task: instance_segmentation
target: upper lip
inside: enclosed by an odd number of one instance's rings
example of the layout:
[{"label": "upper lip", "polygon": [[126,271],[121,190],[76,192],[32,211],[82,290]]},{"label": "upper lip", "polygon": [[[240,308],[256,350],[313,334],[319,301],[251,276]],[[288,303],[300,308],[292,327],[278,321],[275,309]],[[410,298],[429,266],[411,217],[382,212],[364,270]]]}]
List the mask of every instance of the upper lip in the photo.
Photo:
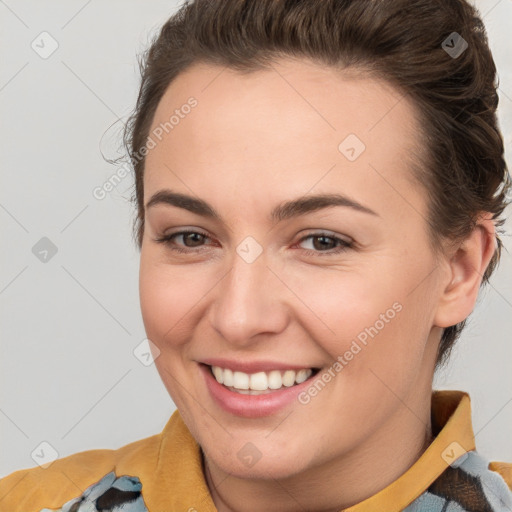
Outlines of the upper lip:
[{"label": "upper lip", "polygon": [[260,372],[268,372],[274,370],[291,370],[312,369],[316,368],[307,364],[293,364],[267,360],[247,361],[231,360],[223,358],[209,358],[198,362],[211,366],[217,366],[225,369],[229,369],[234,371],[238,371],[250,374]]}]

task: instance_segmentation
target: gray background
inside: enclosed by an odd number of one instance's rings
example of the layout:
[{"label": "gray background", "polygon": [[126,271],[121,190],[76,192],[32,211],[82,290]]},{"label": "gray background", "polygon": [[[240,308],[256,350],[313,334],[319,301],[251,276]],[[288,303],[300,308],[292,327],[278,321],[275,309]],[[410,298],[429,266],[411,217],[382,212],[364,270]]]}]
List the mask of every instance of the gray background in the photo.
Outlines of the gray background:
[{"label": "gray background", "polygon": [[[121,168],[105,162],[101,154],[116,158],[121,124],[134,106],[138,82],[137,54],[178,5],[173,1],[0,1],[0,52],[1,158],[0,215],[2,231],[0,289],[1,312],[0,407],[0,477],[18,469],[35,466],[33,450],[51,452],[48,442],[61,457],[92,448],[117,448],[132,441],[160,432],[175,408],[153,365],[146,366],[132,353],[145,337],[138,301],[138,252],[130,236],[134,211],[130,203],[133,181],[128,176],[103,200],[95,199],[92,192]],[[448,368],[435,378],[437,387],[466,390],[471,394],[477,446],[489,459],[512,461],[512,346],[510,334],[512,311],[512,244],[508,235],[501,265],[481,298]],[[477,0],[477,5],[485,20],[500,75],[500,123],[506,139],[508,162],[511,154],[512,116],[512,42],[512,0]],[[49,252],[44,263],[32,251],[44,236],[58,249],[56,255]],[[45,59],[39,55],[51,49],[52,39],[39,35],[46,30],[59,45],[56,51]]]}]

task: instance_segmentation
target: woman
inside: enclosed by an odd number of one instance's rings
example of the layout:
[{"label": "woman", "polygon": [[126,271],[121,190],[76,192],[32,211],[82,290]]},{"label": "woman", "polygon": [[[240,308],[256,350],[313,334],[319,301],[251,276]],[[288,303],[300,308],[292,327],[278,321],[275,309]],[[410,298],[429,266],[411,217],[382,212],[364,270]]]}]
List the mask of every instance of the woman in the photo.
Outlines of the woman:
[{"label": "woman", "polygon": [[479,287],[488,280],[499,260],[501,242],[497,233],[510,184],[495,115],[497,104],[495,68],[480,17],[466,1],[338,0],[286,2],[282,0],[198,0],[183,7],[164,26],[145,57],[137,106],[127,127],[126,140],[136,176],[137,240],[141,250],[140,295],[143,319],[158,371],[177,408],[162,433],[115,450],[90,450],[55,461],[50,467],[18,471],[0,481],[0,510],[261,511],[483,511],[512,510],[512,465],[488,460],[476,451],[468,395],[458,391],[432,391],[433,371],[446,360],[476,302]]}]

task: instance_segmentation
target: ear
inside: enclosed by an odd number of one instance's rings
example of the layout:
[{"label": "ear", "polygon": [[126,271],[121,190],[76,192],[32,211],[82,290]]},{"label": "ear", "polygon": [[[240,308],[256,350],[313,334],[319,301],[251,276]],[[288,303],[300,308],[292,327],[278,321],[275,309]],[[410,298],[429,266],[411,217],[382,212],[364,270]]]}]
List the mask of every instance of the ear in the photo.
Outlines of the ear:
[{"label": "ear", "polygon": [[474,309],[483,275],[496,249],[495,227],[492,214],[487,212],[481,216],[472,232],[451,255],[447,266],[448,272],[445,286],[440,299],[434,320],[434,325],[444,328],[454,325],[466,319]]}]

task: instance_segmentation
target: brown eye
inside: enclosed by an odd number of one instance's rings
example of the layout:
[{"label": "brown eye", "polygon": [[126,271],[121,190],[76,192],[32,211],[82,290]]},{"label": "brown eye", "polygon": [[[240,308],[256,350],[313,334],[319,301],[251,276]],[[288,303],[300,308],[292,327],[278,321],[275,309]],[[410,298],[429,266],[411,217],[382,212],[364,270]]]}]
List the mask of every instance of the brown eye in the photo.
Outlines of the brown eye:
[{"label": "brown eye", "polygon": [[187,247],[195,247],[199,246],[204,242],[205,236],[200,233],[192,232],[185,232],[187,233],[183,233],[177,234],[177,236],[181,236],[184,244]]},{"label": "brown eye", "polygon": [[156,242],[164,244],[171,249],[178,252],[187,252],[187,250],[193,251],[193,249],[202,247],[209,238],[206,234],[200,232],[190,231],[179,231],[181,232],[172,233],[155,239]]},{"label": "brown eye", "polygon": [[[320,233],[316,234],[312,234],[302,238],[298,245],[305,244],[301,246],[308,253],[317,255],[322,253],[331,254],[335,254],[346,250],[352,246],[352,242],[343,239],[326,233]],[[307,244],[303,243],[307,241]]]},{"label": "brown eye", "polygon": [[315,236],[311,238],[313,239],[313,245],[314,249],[319,250],[327,250],[336,247],[336,241],[333,237],[319,236]]}]

